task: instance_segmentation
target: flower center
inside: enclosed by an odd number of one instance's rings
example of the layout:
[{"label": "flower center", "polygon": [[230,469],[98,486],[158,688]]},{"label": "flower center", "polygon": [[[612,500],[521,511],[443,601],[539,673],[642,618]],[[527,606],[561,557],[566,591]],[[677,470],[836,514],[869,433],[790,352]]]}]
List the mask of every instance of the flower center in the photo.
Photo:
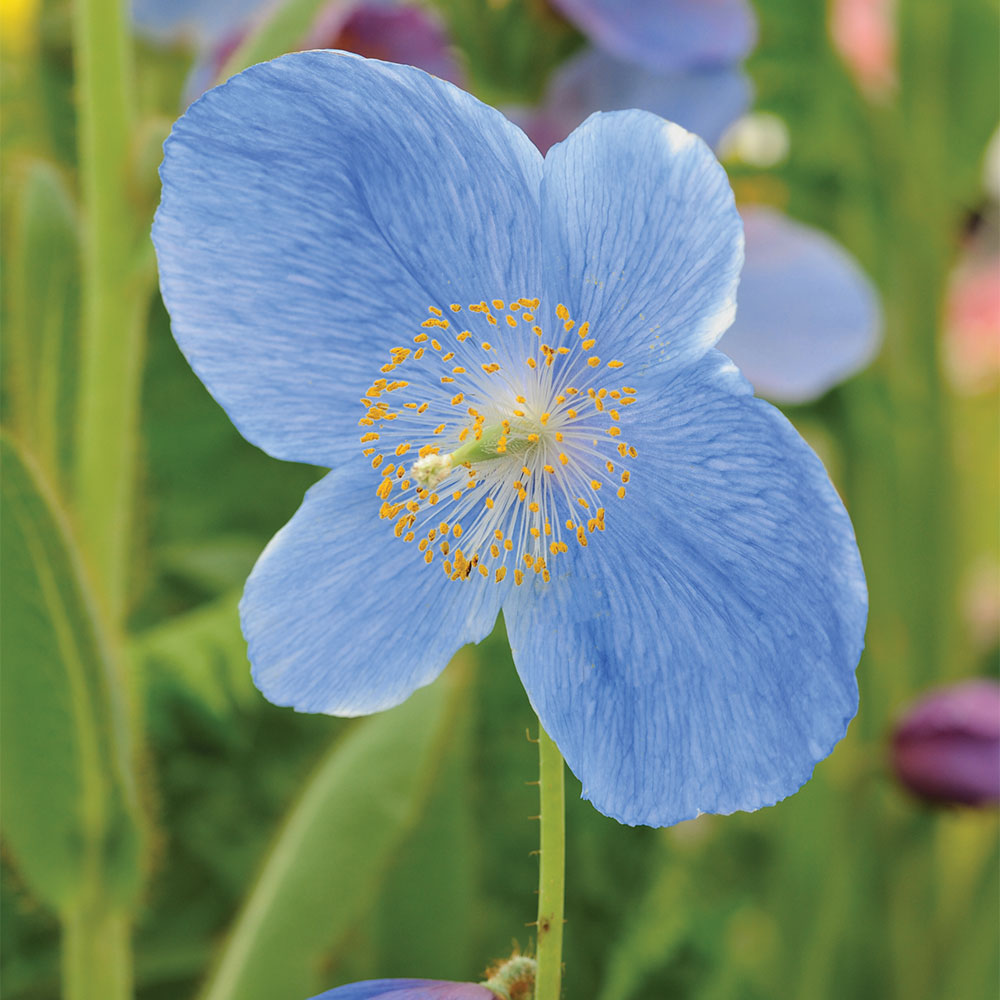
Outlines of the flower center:
[{"label": "flower center", "polygon": [[605,530],[608,507],[624,500],[630,473],[624,466],[637,452],[621,438],[623,419],[636,401],[636,390],[628,386],[606,387],[603,382],[624,363],[600,358],[588,322],[577,325],[563,305],[556,306],[556,336],[547,337],[537,319],[539,299],[449,305],[453,320],[433,305],[411,347],[392,347],[389,359],[362,398],[361,445],[379,479],[375,490],[381,518],[394,521],[394,532],[404,543],[414,543],[428,565],[437,560],[451,580],[505,579],[509,568],[519,586],[530,572],[548,582],[551,562],[573,544],[588,546],[588,536]]}]

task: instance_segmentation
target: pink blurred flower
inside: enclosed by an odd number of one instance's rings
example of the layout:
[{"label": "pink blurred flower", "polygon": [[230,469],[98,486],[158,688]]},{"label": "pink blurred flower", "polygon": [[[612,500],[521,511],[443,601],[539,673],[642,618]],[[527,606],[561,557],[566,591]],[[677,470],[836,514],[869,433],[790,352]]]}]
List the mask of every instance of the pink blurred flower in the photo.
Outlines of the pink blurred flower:
[{"label": "pink blurred flower", "polygon": [[833,44],[861,88],[873,96],[885,95],[896,84],[896,51],[895,0],[832,0],[830,12],[830,30]]},{"label": "pink blurred flower", "polygon": [[972,258],[960,263],[953,274],[947,307],[944,335],[944,361],[955,388],[967,393],[981,392],[1000,384],[1000,253],[994,252],[984,258]]}]

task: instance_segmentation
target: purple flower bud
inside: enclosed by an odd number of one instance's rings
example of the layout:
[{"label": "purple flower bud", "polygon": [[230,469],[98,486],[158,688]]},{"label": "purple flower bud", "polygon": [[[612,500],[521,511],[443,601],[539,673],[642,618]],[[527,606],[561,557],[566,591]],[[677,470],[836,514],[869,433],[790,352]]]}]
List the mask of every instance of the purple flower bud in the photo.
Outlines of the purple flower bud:
[{"label": "purple flower bud", "polygon": [[1000,803],[1000,684],[990,680],[974,680],[935,691],[916,703],[902,716],[893,735],[892,757],[894,770],[901,783],[916,796],[932,802],[985,806]]}]

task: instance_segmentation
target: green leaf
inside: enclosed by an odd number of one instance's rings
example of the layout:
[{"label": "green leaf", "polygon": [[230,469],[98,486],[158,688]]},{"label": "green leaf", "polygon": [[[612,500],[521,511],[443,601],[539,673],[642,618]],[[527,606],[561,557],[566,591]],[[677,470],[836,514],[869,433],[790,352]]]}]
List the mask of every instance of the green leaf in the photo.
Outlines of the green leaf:
[{"label": "green leaf", "polygon": [[140,876],[140,837],[129,753],[127,715],[119,682],[114,640],[104,628],[65,514],[36,464],[5,436],[0,439],[3,468],[0,577],[4,626],[0,633],[0,805],[5,841],[26,883],[41,900],[62,910],[75,901],[95,875],[120,900],[136,890]]},{"label": "green leaf", "polygon": [[6,273],[4,331],[4,347],[9,353],[5,381],[10,402],[9,423],[28,444],[46,471],[56,480],[68,464],[73,425],[71,420],[76,354],[76,328],[79,314],[78,225],[76,207],[57,169],[44,161],[34,161],[27,166],[12,215],[7,255],[10,265]]},{"label": "green leaf", "polygon": [[325,756],[280,828],[203,994],[205,1000],[299,1000],[333,984],[331,968],[359,923],[371,909],[383,879],[409,834],[422,821],[448,755],[453,752],[453,733],[468,705],[463,667],[456,661],[442,679],[412,696],[403,706],[358,722]]},{"label": "green leaf", "polygon": [[216,716],[226,718],[237,706],[247,704],[259,697],[251,681],[245,641],[241,633],[238,612],[239,592],[234,592],[157,626],[139,635],[132,643],[131,653],[137,672],[148,689],[155,690],[158,680],[165,679],[182,688]]},{"label": "green leaf", "polygon": [[481,977],[490,948],[503,947],[507,940],[489,943],[483,952],[473,934],[479,930],[474,899],[479,838],[474,818],[471,775],[472,719],[467,709],[455,723],[448,751],[423,818],[404,845],[386,879],[375,916],[373,936],[377,943],[377,960],[372,973],[378,977],[429,978],[462,980]]}]

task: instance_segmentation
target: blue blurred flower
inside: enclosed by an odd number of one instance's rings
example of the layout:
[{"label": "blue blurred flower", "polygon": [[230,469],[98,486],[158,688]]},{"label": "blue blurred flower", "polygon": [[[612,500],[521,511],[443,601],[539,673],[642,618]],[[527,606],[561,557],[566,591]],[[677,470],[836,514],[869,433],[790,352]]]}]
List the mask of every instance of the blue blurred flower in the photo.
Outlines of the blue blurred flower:
[{"label": "blue blurred flower", "polygon": [[386,979],[359,982],[336,988],[316,996],[311,1000],[497,1000],[498,995],[484,985],[440,981],[408,979]]},{"label": "blue blurred flower", "polygon": [[234,34],[245,32],[254,17],[264,14],[282,0],[131,0],[132,23],[141,35],[161,43],[186,42],[204,50],[224,42]]},{"label": "blue blurred flower", "polygon": [[[726,130],[748,109],[753,89],[740,64],[756,40],[753,11],[741,0],[654,0],[621,6],[608,0],[556,0],[558,6],[589,35],[593,45],[556,70],[541,107],[513,116],[543,152],[562,139],[594,112],[639,107],[679,123],[716,146]],[[746,230],[746,264],[741,281],[735,322],[718,347],[735,360],[759,392],[782,403],[808,402],[869,363],[878,349],[882,328],[880,306],[874,288],[852,257],[826,234],[767,209],[742,206]]]},{"label": "blue blurred flower", "polygon": [[854,671],[862,646],[868,599],[850,522],[819,461],[777,410],[762,402],[714,343],[733,319],[743,233],[723,169],[698,138],[643,111],[596,115],[545,157],[502,115],[449,84],[411,68],[314,51],[254,67],[203,97],[179,120],[166,146],[161,204],[154,228],[163,291],[177,341],[202,380],[247,438],[277,457],[331,467],[264,552],[247,583],[241,611],[256,683],[272,701],[307,711],[354,715],[389,708],[435,678],[458,647],[486,637],[503,607],[514,659],[535,710],[598,810],[627,823],[670,824],[704,811],[726,813],[771,804],[797,789],[842,735],[858,704]]}]

